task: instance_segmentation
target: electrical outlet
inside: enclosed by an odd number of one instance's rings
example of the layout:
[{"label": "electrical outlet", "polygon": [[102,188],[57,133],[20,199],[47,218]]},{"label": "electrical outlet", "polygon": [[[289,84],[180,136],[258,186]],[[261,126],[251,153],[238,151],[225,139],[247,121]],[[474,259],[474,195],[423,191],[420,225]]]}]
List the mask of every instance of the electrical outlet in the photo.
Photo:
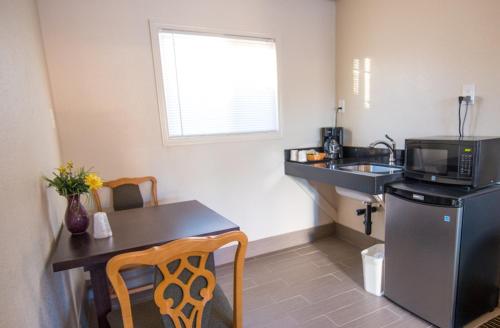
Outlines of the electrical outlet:
[{"label": "electrical outlet", "polygon": [[462,92],[462,96],[466,97],[469,96],[471,100],[470,103],[470,104],[474,104],[475,102],[475,84],[464,84],[463,87]]},{"label": "electrical outlet", "polygon": [[338,112],[345,113],[345,109],[346,103],[345,99],[339,99],[338,104]]}]

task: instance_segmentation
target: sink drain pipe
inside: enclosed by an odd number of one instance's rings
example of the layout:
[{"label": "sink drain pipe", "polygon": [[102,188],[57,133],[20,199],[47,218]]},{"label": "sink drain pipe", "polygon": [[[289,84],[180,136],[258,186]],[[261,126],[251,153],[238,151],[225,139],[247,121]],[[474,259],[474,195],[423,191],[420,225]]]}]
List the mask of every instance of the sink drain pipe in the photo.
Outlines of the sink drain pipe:
[{"label": "sink drain pipe", "polygon": [[364,209],[357,209],[355,213],[359,216],[364,215],[364,220],[363,222],[365,226],[365,234],[367,235],[371,235],[372,231],[372,213],[377,211],[377,207],[372,206],[372,202],[363,202],[364,205],[365,203],[366,208]]}]

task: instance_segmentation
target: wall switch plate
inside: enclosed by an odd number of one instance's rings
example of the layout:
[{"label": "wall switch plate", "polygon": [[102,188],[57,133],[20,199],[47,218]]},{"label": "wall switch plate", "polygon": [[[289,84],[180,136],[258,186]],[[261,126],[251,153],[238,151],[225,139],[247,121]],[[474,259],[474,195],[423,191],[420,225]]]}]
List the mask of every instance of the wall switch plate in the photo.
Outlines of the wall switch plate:
[{"label": "wall switch plate", "polygon": [[338,112],[345,113],[345,109],[346,103],[345,99],[339,99],[337,109],[338,107]]},{"label": "wall switch plate", "polygon": [[475,84],[464,84],[463,87],[462,92],[462,96],[466,97],[469,96],[471,100],[470,103],[470,104],[474,104],[475,102],[475,88],[476,88]]}]

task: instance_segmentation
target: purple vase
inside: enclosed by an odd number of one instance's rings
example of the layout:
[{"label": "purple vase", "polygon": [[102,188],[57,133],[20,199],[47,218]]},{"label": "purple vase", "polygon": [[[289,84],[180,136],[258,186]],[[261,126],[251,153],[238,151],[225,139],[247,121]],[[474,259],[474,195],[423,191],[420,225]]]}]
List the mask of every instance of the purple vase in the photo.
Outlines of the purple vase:
[{"label": "purple vase", "polygon": [[74,235],[85,233],[89,225],[89,220],[87,211],[84,207],[80,202],[80,194],[73,195],[67,196],[67,206],[65,214],[65,223],[68,230]]}]

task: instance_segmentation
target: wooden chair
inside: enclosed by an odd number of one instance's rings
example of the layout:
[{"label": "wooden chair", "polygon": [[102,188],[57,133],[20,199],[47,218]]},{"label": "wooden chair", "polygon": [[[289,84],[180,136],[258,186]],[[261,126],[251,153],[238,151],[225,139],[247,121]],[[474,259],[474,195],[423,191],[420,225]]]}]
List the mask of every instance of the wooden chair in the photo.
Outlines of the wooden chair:
[{"label": "wooden chair", "polygon": [[[248,241],[246,235],[238,230],[215,236],[188,238],[171,242],[161,246],[151,248],[147,250],[127,253],[115,256],[108,263],[106,269],[108,277],[117,295],[121,310],[121,317],[118,310],[111,312],[108,318],[112,327],[123,325],[124,328],[152,327],[179,328],[197,328],[228,327],[243,328],[242,317],[242,297],[244,260]],[[208,267],[211,259],[213,266],[213,252],[223,246],[232,242],[238,242],[234,267],[234,278],[232,322],[224,322],[224,311],[218,310],[226,305],[231,313],[230,305],[216,282],[215,271]],[[137,265],[147,265],[156,267],[162,277],[155,282],[154,301],[131,306],[130,296],[124,280],[121,274],[121,270]],[[134,319],[133,317],[139,316],[143,317],[143,321]],[[139,311],[134,311],[136,307],[140,307]],[[196,284],[199,290],[194,291]],[[206,310],[211,305],[210,311]],[[178,290],[177,295],[174,288]]]},{"label": "wooden chair", "polygon": [[[104,182],[102,186],[112,189],[113,195],[113,207],[115,211],[144,207],[144,202],[139,187],[140,184],[150,182],[151,184],[151,201],[149,206],[158,206],[157,189],[157,179],[152,176],[144,176],[146,177],[125,178],[121,178],[114,180]],[[124,277],[130,289],[130,293],[135,294],[143,292],[153,288],[153,284],[154,270],[150,267],[142,267],[130,268],[124,273]],[[97,211],[103,211],[101,200],[97,191],[93,190],[92,194]],[[116,297],[114,291],[110,288],[109,292],[112,298]]]},{"label": "wooden chair", "polygon": [[[120,210],[143,207],[145,205],[142,196],[140,192],[139,185],[146,182],[151,182],[151,206],[158,206],[157,189],[157,181],[155,177],[151,176],[145,176],[147,177],[127,178],[122,178],[115,180],[103,182],[103,187],[111,188],[113,192],[113,206],[116,211]],[[93,190],[92,194],[97,211],[101,211],[103,210],[98,191]]]}]

